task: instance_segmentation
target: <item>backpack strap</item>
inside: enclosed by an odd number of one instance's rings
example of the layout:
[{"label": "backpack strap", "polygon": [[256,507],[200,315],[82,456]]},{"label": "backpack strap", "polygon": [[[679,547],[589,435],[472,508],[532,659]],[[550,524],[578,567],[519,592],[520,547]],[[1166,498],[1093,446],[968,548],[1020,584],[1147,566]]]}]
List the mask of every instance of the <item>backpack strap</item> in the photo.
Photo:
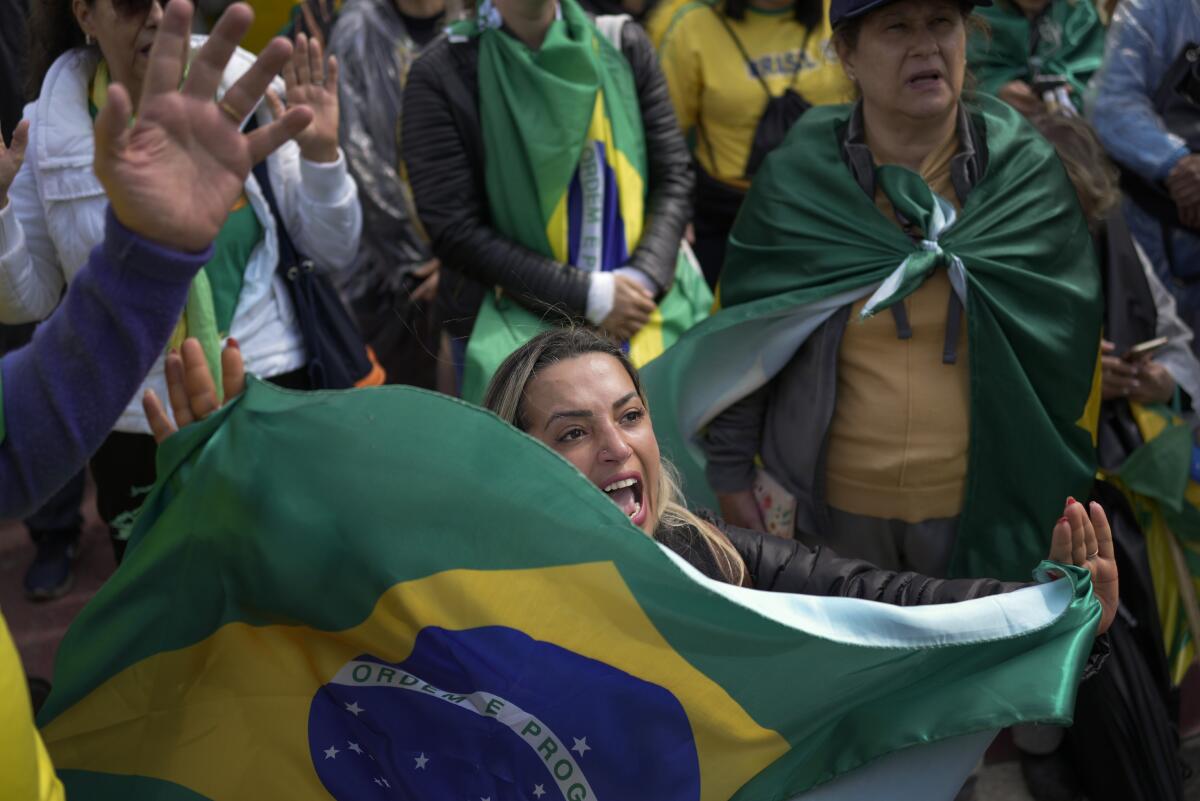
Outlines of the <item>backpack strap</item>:
[{"label": "backpack strap", "polygon": [[289,270],[301,267],[305,259],[296,248],[286,226],[274,192],[271,183],[266,159],[265,158],[251,169],[260,189],[274,219],[279,250],[279,260],[277,266],[277,272],[282,273],[286,278]]},{"label": "backpack strap", "polygon": [[801,61],[794,72],[791,80],[789,84],[789,89],[794,88],[801,73],[804,72],[803,65],[804,60],[808,58],[808,46],[815,26],[809,26],[806,30],[799,52]]},{"label": "backpack strap", "polygon": [[739,37],[735,33],[725,16],[715,5],[708,5],[709,8],[722,24],[742,56],[749,71],[758,81],[769,99],[774,97],[765,79],[760,73],[754,61],[752,60]]},{"label": "backpack strap", "polygon": [[[254,176],[265,201],[274,219],[279,250],[279,257],[277,272],[286,274],[289,269],[300,266],[304,258],[297,249],[284,223],[284,219],[270,180],[267,158],[264,158],[253,167],[251,172]],[[248,134],[258,127],[257,114],[253,112],[243,127],[243,131]]]}]

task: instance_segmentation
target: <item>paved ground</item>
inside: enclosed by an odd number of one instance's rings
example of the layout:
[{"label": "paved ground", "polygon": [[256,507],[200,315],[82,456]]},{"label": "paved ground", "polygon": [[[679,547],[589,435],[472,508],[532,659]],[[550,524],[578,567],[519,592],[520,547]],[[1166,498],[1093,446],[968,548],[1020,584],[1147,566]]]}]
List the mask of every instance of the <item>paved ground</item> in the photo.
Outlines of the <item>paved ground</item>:
[{"label": "paved ground", "polygon": [[85,530],[81,541],[82,549],[77,565],[75,584],[69,594],[53,602],[34,604],[24,598],[21,584],[24,571],[32,559],[33,546],[24,527],[18,523],[0,521],[0,607],[11,630],[27,671],[36,676],[50,677],[58,644],[70,623],[113,570],[115,563],[106,532],[95,512],[93,492],[89,485],[85,506]]},{"label": "paved ground", "polygon": [[[106,531],[95,515],[92,493],[90,487],[85,510],[86,523],[75,586],[66,597],[51,603],[33,604],[25,600],[21,591],[21,579],[25,568],[32,558],[33,548],[23,527],[19,523],[0,521],[0,607],[10,627],[27,670],[33,675],[50,678],[59,642],[70,623],[115,567]],[[980,776],[976,801],[1033,801],[1025,787],[1011,742],[1003,734],[988,754],[988,762]],[[1193,730],[1200,729],[1200,691],[1186,693],[1184,718]],[[1200,766],[1200,735],[1189,740],[1186,752],[1192,764]],[[1188,786],[1187,801],[1200,801],[1200,777]]]}]

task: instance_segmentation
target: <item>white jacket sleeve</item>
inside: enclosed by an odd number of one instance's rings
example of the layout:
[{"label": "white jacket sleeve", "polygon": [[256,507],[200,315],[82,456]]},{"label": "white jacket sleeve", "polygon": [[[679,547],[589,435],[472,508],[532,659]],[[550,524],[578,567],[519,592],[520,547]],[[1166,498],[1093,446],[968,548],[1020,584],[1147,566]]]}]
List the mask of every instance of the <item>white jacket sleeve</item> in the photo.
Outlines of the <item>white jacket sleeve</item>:
[{"label": "white jacket sleeve", "polygon": [[[0,323],[15,324],[41,321],[50,315],[57,306],[65,283],[65,278],[49,233],[43,205],[31,164],[27,161],[18,173],[8,193],[8,203],[0,213]],[[27,152],[34,153],[34,142],[30,141]]]},{"label": "white jacket sleeve", "polygon": [[299,147],[290,141],[279,150],[276,165],[280,172],[272,175],[278,194],[282,195],[282,210],[288,230],[298,249],[314,261],[317,266],[326,270],[339,270],[348,266],[358,253],[362,226],[362,214],[355,182],[348,172],[345,158],[340,149],[337,161],[326,164],[307,161],[300,156]]},{"label": "white jacket sleeve", "polygon": [[1153,360],[1167,369],[1178,386],[1192,398],[1194,406],[1200,398],[1200,363],[1192,349],[1193,333],[1189,327],[1178,315],[1176,302],[1170,291],[1162,283],[1149,259],[1141,247],[1135,241],[1134,246],[1139,258],[1155,304],[1157,321],[1156,336],[1168,337],[1169,343],[1153,356]]}]

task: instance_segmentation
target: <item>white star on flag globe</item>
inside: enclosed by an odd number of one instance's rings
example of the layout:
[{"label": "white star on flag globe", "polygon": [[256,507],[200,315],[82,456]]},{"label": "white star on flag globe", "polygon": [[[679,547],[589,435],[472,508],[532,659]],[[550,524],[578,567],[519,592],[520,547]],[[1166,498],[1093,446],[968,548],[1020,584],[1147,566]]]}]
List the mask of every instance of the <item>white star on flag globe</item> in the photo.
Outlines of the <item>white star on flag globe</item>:
[{"label": "white star on flag globe", "polygon": [[532,792],[534,796],[540,799],[546,792],[541,784],[537,784]]},{"label": "white star on flag globe", "polygon": [[331,745],[330,747],[323,752],[326,759],[336,758],[336,755],[341,752],[336,747]]},{"label": "white star on flag globe", "polygon": [[363,707],[358,706],[356,701],[349,704],[345,704],[346,711],[350,712],[356,716],[363,711],[365,711]]},{"label": "white star on flag globe", "polygon": [[574,744],[570,750],[575,751],[581,756],[585,754],[588,750],[592,750],[590,746],[587,743],[587,737],[582,738],[571,738],[574,740]]},{"label": "white star on flag globe", "polygon": [[419,757],[415,758],[415,769],[424,769],[426,764],[429,760],[422,751]]},{"label": "white star on flag globe", "polygon": [[363,752],[362,748],[360,747],[358,743],[348,741],[348,746],[349,750],[361,755]]}]

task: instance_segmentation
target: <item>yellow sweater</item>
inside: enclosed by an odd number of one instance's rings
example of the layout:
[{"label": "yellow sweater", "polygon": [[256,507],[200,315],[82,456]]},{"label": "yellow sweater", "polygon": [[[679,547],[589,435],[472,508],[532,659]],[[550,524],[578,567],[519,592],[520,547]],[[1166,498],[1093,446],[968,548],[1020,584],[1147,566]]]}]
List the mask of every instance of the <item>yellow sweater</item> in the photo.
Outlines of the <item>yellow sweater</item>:
[{"label": "yellow sweater", "polygon": [[[969,441],[969,361],[965,315],[958,342],[957,363],[948,365],[942,361],[951,286],[946,269],[939,269],[904,301],[913,335],[907,340],[898,339],[893,314],[888,310],[860,323],[858,316],[867,299],[855,304],[840,347],[836,407],[829,434],[827,457],[827,500],[832,507],[860,515],[911,522],[955,516],[961,512]],[[920,173],[935,192],[957,206],[958,202],[950,180],[950,161],[958,149],[956,133],[925,160]],[[875,201],[886,218],[896,220],[892,205],[882,191],[877,191]]]},{"label": "yellow sweater", "polygon": [[711,6],[703,2],[693,2],[676,13],[661,42],[660,61],[682,130],[697,133],[696,160],[709,175],[743,190],[749,186],[743,175],[756,127],[769,99],[755,72],[762,76],[774,97],[791,87],[813,105],[848,102],[853,88],[839,63],[829,58],[831,30],[828,21],[829,0],[824,0],[822,23],[805,42],[806,27],[796,21],[792,7],[770,12],[748,8],[742,20],[726,19],[754,63],[753,71]]}]

